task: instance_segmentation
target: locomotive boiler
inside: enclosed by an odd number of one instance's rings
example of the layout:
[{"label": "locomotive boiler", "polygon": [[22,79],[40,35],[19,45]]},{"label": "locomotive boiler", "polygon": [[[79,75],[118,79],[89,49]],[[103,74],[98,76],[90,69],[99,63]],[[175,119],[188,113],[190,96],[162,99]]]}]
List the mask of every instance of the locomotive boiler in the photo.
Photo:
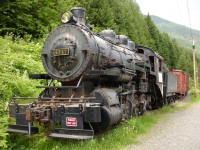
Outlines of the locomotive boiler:
[{"label": "locomotive boiler", "polygon": [[[31,134],[39,133],[38,127],[34,127],[35,123],[53,128],[49,133],[49,137],[57,138],[88,139],[92,138],[95,132],[102,131],[129,118],[143,114],[148,109],[154,109],[160,107],[165,103],[164,98],[165,90],[163,77],[166,70],[162,57],[157,54],[152,50],[146,47],[141,46],[137,46],[124,35],[118,35],[112,30],[104,30],[96,34],[93,33],[89,24],[85,22],[85,9],[80,7],[75,7],[61,16],[61,20],[63,24],[54,29],[47,37],[44,43],[41,56],[43,66],[48,74],[32,74],[29,78],[36,79],[44,79],[48,81],[45,86],[37,86],[37,88],[42,88],[43,90],[35,101],[29,104],[20,104],[16,101],[21,98],[14,97],[12,102],[9,106],[10,110],[10,116],[15,118],[16,124],[9,125],[8,132]],[[54,81],[57,81],[61,84],[53,85]]]}]

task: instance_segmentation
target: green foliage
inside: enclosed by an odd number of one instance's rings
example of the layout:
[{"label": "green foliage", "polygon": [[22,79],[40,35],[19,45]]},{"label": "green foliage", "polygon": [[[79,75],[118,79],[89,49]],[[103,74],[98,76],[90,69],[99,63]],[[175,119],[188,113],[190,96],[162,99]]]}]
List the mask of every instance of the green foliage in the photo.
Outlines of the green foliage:
[{"label": "green foliage", "polygon": [[15,36],[18,36],[23,37],[28,34],[33,36],[31,37],[36,38],[40,38],[45,36],[46,34],[60,23],[60,15],[64,10],[68,9],[72,6],[77,4],[77,2],[76,1],[68,0],[69,1],[63,0],[33,0],[29,1],[25,0],[5,0],[7,1],[1,3],[0,8],[0,12],[2,15],[0,18],[0,36],[5,35],[8,33],[14,33]]},{"label": "green foliage", "polygon": [[40,57],[41,45],[40,43],[32,42],[31,41],[27,42],[23,39],[18,38],[17,37],[15,41],[12,40],[12,36],[5,36],[4,38],[0,37],[0,50],[1,48],[0,57],[0,73],[1,71],[0,78],[0,133],[0,148],[6,149],[7,147],[7,141],[8,135],[6,132],[6,130],[8,122],[8,118],[6,112],[7,105],[13,95],[22,96],[27,97],[38,96],[39,92],[35,87],[35,86],[40,84],[39,81],[34,81],[29,79],[28,76],[29,73],[38,73],[43,72],[42,63],[41,65]]},{"label": "green foliage", "polygon": [[[189,76],[193,77],[193,67],[192,54],[191,50],[186,49],[179,45],[177,43],[175,39],[171,39],[167,33],[161,33],[157,28],[153,22],[150,16],[149,15],[145,17],[145,20],[148,26],[148,30],[151,36],[150,43],[150,47],[162,56],[169,69],[180,69],[188,73],[189,75]],[[197,61],[199,61],[199,59],[197,56]],[[197,64],[198,68],[200,67]]]},{"label": "green foliage", "polygon": [[159,32],[155,25],[152,21],[150,16],[148,16],[150,15],[146,16],[145,20],[147,24],[149,33],[150,33],[151,37],[153,40],[150,47],[156,51],[159,51],[160,49],[159,34]]},{"label": "green foliage", "polygon": [[0,60],[1,58],[0,67],[0,72],[1,70],[0,79],[0,96],[1,100],[6,101],[7,101],[11,98],[13,93],[14,94],[20,96],[33,96],[34,93],[38,93],[35,90],[35,85],[39,83],[28,79],[28,74],[32,73],[36,73],[43,72],[43,68],[41,64],[40,57],[41,44],[39,43],[31,42],[27,42],[22,39],[17,38],[15,42],[11,41],[11,36],[7,36],[4,38],[0,37],[0,47],[1,51]]},{"label": "green foliage", "polygon": [[8,118],[5,114],[5,109],[6,107],[5,102],[4,104],[1,100],[0,102],[0,119],[1,117],[0,122],[0,148],[2,149],[6,149],[7,147],[7,141],[8,133],[6,133],[7,126],[8,122]]},{"label": "green foliage", "polygon": [[[192,41],[191,32],[189,27],[187,27],[173,23],[169,21],[163,19],[156,16],[151,16],[151,17],[153,21],[161,32],[166,32],[172,37],[176,39],[179,44],[188,49],[192,49]],[[200,50],[200,31],[199,31],[192,29],[193,35],[193,37],[195,41],[195,45],[196,49]]]}]

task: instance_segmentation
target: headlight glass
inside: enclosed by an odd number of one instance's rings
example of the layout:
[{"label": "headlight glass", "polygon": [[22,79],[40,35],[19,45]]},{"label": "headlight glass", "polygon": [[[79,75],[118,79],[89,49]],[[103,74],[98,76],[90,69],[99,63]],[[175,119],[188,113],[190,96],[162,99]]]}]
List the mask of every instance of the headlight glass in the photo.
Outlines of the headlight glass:
[{"label": "headlight glass", "polygon": [[61,17],[61,21],[62,23],[66,23],[70,21],[72,15],[71,12],[66,12],[62,14]]}]

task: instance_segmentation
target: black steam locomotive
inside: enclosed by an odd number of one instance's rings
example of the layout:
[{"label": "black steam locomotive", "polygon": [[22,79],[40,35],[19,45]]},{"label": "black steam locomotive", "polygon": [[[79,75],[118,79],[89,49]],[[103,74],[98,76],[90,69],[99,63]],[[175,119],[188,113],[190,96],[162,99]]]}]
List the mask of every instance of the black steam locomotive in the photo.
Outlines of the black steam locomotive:
[{"label": "black steam locomotive", "polygon": [[[104,30],[95,35],[91,30],[91,25],[85,23],[85,9],[80,7],[75,7],[61,16],[61,20],[63,24],[54,29],[47,37],[42,50],[42,62],[47,74],[34,74],[29,77],[33,79],[44,79],[48,80],[47,85],[43,86],[36,86],[44,89],[35,102],[28,104],[17,104],[19,98],[14,97],[12,102],[9,106],[9,110],[10,116],[16,118],[16,124],[8,126],[8,132],[31,134],[38,133],[38,128],[32,123],[37,122],[41,125],[54,127],[50,133],[48,137],[60,138],[83,139],[89,139],[93,137],[95,131],[102,131],[112,126],[132,117],[144,114],[147,109],[155,109],[168,103],[175,98],[175,92],[168,90],[169,79],[176,85],[176,77],[168,72],[162,57],[149,48],[142,46],[135,46],[134,42],[129,40],[123,35],[118,35],[112,30]],[[61,85],[56,85],[52,84],[54,80],[60,81]]]}]

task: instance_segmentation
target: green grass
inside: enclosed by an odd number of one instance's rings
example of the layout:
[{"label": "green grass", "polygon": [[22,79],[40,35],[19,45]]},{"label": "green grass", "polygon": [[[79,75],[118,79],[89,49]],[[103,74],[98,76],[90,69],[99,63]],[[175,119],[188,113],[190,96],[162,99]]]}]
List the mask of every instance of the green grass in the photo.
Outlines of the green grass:
[{"label": "green grass", "polygon": [[200,101],[200,94],[199,94],[195,97],[192,93],[191,95],[191,102],[192,104]]},{"label": "green grass", "polygon": [[[200,97],[195,98],[191,95],[191,101],[181,106],[177,106],[177,103],[166,106],[158,110],[152,111],[147,113],[146,115],[135,118],[133,118],[118,125],[109,130],[99,134],[96,134],[92,140],[83,141],[79,140],[57,140],[46,137],[47,133],[42,133],[37,135],[33,135],[30,139],[28,136],[14,135],[10,136],[10,142],[13,143],[9,145],[9,149],[18,149],[23,150],[27,149],[34,150],[36,149],[41,150],[77,150],[101,150],[108,149],[106,150],[118,149],[122,148],[127,145],[131,144],[138,143],[137,138],[137,136],[148,132],[151,127],[160,120],[165,118],[166,114],[172,113],[176,111],[180,111],[183,110],[199,101]],[[41,129],[44,130],[46,129]]]}]

